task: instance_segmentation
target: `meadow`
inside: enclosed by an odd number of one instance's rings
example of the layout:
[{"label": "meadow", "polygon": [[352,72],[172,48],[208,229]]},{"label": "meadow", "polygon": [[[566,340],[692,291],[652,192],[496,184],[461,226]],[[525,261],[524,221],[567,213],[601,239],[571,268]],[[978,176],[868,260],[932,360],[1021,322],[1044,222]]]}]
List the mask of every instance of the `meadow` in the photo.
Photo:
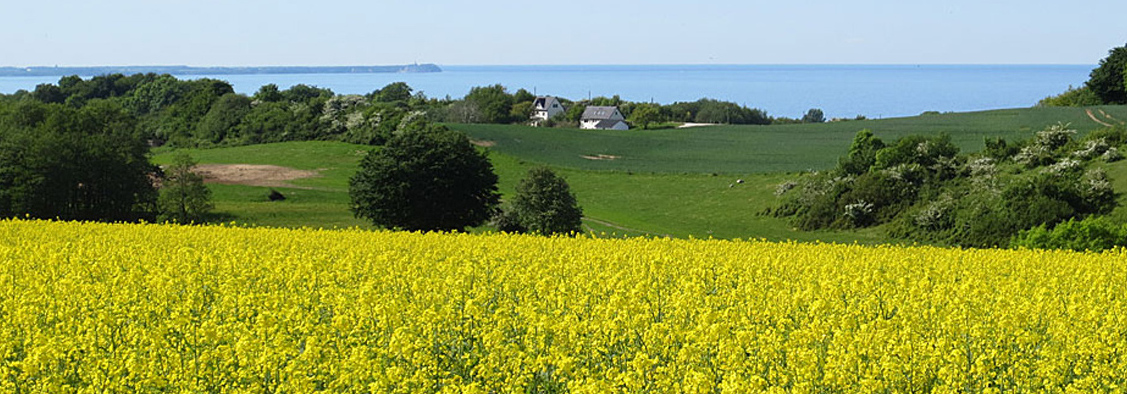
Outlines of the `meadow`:
[{"label": "meadow", "polygon": [[[894,119],[769,126],[720,126],[666,130],[601,131],[497,125],[449,125],[488,147],[504,195],[513,195],[516,184],[533,165],[549,165],[567,179],[584,210],[586,229],[618,235],[644,235],[705,238],[759,238],[781,240],[876,243],[889,241],[880,227],[854,231],[798,232],[785,220],[759,214],[776,203],[775,186],[795,176],[797,171],[828,169],[836,164],[837,158],[845,154],[856,131],[866,127],[887,141],[903,135],[946,132],[966,151],[982,150],[984,137],[1002,136],[1014,140],[1024,139],[1048,125],[1064,120],[1083,132],[1100,127],[1080,108],[1032,108],[969,113],[928,115]],[[373,147],[324,141],[280,143],[187,151],[201,163],[224,164],[269,164],[320,172],[318,177],[294,180],[284,187],[211,184],[220,220],[259,225],[290,227],[371,227],[348,212],[347,179],[356,171],[358,159]],[[1106,166],[1117,190],[1127,190],[1127,164],[1120,162]],[[1098,107],[1117,119],[1127,119],[1127,106]],[[273,203],[266,197],[272,188],[286,194],[287,200]],[[169,163],[172,151],[158,150],[154,162]],[[1112,216],[1127,218],[1127,210],[1120,208]],[[589,159],[600,154],[616,158]]]},{"label": "meadow", "polygon": [[[482,141],[489,141],[493,150],[529,161],[573,169],[668,173],[724,173],[735,174],[792,172],[827,169],[837,165],[837,159],[846,152],[853,137],[859,130],[868,129],[887,142],[909,135],[936,135],[946,132],[963,151],[980,151],[985,137],[1000,137],[1012,141],[1028,139],[1035,132],[1058,122],[1068,123],[1083,133],[1103,126],[1088,116],[1084,108],[1048,107],[1011,109],[964,113],[931,114],[911,117],[807,124],[756,126],[720,126],[680,129],[610,131],[600,130],[550,129],[511,125],[459,124],[450,126]],[[1127,121],[1127,106],[1091,107],[1096,113],[1101,109],[1118,121]],[[600,155],[607,159],[593,160],[583,156],[596,157]]]},{"label": "meadow", "polygon": [[0,392],[308,392],[439,393],[774,392],[1118,392],[1125,385],[1127,311],[1127,254],[1120,250],[1099,254],[1056,251],[966,250],[939,248],[646,238],[612,239],[339,230],[286,229],[0,220],[0,317]]},{"label": "meadow", "polygon": [[[584,225],[588,230],[620,236],[650,235],[654,236],[786,239],[874,243],[884,240],[878,232],[870,230],[859,232],[803,232],[794,230],[783,220],[758,214],[774,202],[774,186],[786,179],[786,174],[756,174],[736,175],[636,173],[580,170],[564,168],[556,171],[566,178],[584,210]],[[370,224],[353,216],[349,209],[348,180],[357,169],[359,158],[373,147],[335,142],[289,142],[224,148],[184,150],[202,164],[270,164],[305,170],[319,170],[320,176],[289,181],[287,186],[263,186],[209,183],[216,207],[216,221],[275,227],[371,228]],[[490,150],[490,159],[499,178],[499,188],[503,195],[512,195],[518,182],[535,163]],[[170,162],[172,151],[162,151],[154,157],[154,163],[163,164]],[[285,201],[270,201],[267,197],[271,190],[278,190],[286,196]],[[473,230],[478,232],[490,230],[487,225]]]}]

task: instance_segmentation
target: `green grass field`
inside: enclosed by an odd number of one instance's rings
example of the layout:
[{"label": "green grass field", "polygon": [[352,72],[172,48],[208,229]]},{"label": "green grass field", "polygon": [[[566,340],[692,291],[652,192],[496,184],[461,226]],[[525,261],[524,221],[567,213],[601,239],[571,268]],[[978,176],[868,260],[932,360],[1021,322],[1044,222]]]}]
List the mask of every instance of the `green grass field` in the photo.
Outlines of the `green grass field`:
[{"label": "green grass field", "polygon": [[[219,218],[240,223],[268,226],[291,227],[338,227],[371,226],[367,222],[354,218],[349,209],[348,180],[356,171],[359,160],[373,147],[336,142],[312,141],[308,142],[292,142],[209,149],[188,149],[184,150],[201,164],[267,164],[306,170],[319,170],[320,176],[290,181],[293,187],[271,187],[217,184],[209,184]],[[158,150],[152,159],[154,163],[163,165],[171,162],[172,152],[167,150]],[[276,189],[287,197],[285,201],[271,202],[267,197],[272,189]]]},{"label": "green grass field", "polygon": [[[493,150],[529,161],[561,168],[667,173],[726,173],[733,174],[790,172],[829,168],[835,165],[837,158],[846,152],[854,135],[861,129],[870,129],[880,138],[889,141],[912,134],[933,135],[946,132],[963,151],[981,151],[985,137],[1001,137],[1015,141],[1029,138],[1035,132],[1058,122],[1070,123],[1083,133],[1102,127],[1087,116],[1084,109],[1051,107],[930,115],[889,119],[806,124],[759,126],[717,126],[682,129],[613,131],[537,128],[522,126],[480,125],[448,125],[478,140],[493,142]],[[1106,106],[1097,108],[1120,120],[1127,120],[1127,106]],[[582,156],[615,156],[609,160],[592,160]]]},{"label": "green grass field", "polygon": [[[803,232],[792,229],[786,220],[760,215],[764,209],[775,204],[774,186],[793,176],[786,171],[830,168],[847,149],[855,131],[869,127],[889,142],[901,135],[947,133],[966,150],[980,150],[983,136],[1008,136],[1024,139],[1045,125],[1064,120],[1083,132],[1098,127],[1081,109],[1038,108],[959,114],[932,115],[907,118],[805,125],[765,126],[727,126],[680,130],[612,132],[489,125],[451,125],[478,140],[494,141],[495,147],[489,148],[503,195],[512,195],[519,180],[534,165],[549,164],[567,179],[585,212],[585,226],[601,234],[654,236],[789,239],[811,241],[878,243],[887,241],[882,228],[835,232]],[[371,147],[333,142],[294,142],[186,151],[202,164],[269,164],[321,172],[319,177],[294,180],[291,187],[273,187],[288,197],[284,202],[270,202],[267,197],[271,187],[211,184],[219,218],[254,225],[294,227],[371,227],[367,222],[354,218],[349,210],[348,180],[356,171],[359,160]],[[1106,166],[1117,190],[1127,190],[1127,161]],[[1127,107],[1108,107],[1103,110],[1119,119],[1127,119]],[[152,160],[160,165],[170,162],[172,151],[159,150]],[[588,160],[581,155],[622,155],[616,160]],[[1119,208],[1111,216],[1127,223],[1127,209]],[[1127,204],[1127,196],[1121,196],[1121,204]]]},{"label": "green grass field", "polygon": [[[620,172],[560,169],[559,173],[567,179],[585,211],[585,225],[593,231],[610,235],[635,236],[640,235],[690,237],[793,239],[872,243],[884,241],[879,231],[810,233],[795,231],[783,220],[757,214],[774,202],[774,186],[788,177],[782,174],[749,174],[741,176],[698,174],[631,174]],[[218,217],[225,221],[254,225],[288,227],[370,227],[369,223],[353,217],[349,210],[348,179],[356,171],[359,158],[369,147],[332,142],[292,142],[286,143],[186,151],[202,164],[271,164],[300,169],[322,169],[322,176],[291,181],[294,187],[267,187],[210,183]],[[491,151],[490,158],[499,177],[499,188],[503,195],[512,195],[518,182],[532,165],[517,158]],[[273,188],[287,196],[285,201],[271,202],[266,197]],[[169,163],[172,152],[167,151],[154,156],[154,163]]]}]

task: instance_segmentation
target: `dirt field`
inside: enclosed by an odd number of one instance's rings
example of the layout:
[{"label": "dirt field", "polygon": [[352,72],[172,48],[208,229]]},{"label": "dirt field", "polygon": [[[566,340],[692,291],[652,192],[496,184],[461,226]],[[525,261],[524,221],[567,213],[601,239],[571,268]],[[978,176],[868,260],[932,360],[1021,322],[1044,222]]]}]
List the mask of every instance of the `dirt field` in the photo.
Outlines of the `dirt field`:
[{"label": "dirt field", "polygon": [[205,182],[212,183],[273,187],[294,187],[288,181],[319,176],[319,172],[315,170],[301,170],[285,167],[270,165],[233,164],[203,164],[195,167],[196,171],[204,177]]}]

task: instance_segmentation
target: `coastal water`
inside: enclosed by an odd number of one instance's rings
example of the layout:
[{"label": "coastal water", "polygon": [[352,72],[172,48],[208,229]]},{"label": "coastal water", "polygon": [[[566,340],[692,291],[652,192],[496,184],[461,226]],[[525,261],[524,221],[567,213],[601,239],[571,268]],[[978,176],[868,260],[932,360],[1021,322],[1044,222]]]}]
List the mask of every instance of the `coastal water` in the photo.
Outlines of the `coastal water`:
[{"label": "coastal water", "polygon": [[[262,85],[272,83],[284,88],[301,83],[330,89],[339,94],[361,94],[370,92],[393,82],[403,81],[430,97],[462,97],[474,86],[501,84],[513,91],[522,88],[538,94],[560,96],[575,100],[589,97],[618,95],[626,100],[665,103],[713,98],[762,109],[775,116],[799,117],[809,108],[821,108],[828,117],[850,117],[862,115],[872,118],[915,115],[925,111],[958,112],[1031,106],[1044,97],[1060,93],[1070,86],[1081,86],[1094,65],[686,65],[639,66],[442,66],[442,73],[396,74],[304,74],[212,75],[206,77],[230,81],[237,92],[252,94]],[[33,90],[38,83],[55,83],[58,77],[0,77],[0,93],[11,93],[21,89]]]}]

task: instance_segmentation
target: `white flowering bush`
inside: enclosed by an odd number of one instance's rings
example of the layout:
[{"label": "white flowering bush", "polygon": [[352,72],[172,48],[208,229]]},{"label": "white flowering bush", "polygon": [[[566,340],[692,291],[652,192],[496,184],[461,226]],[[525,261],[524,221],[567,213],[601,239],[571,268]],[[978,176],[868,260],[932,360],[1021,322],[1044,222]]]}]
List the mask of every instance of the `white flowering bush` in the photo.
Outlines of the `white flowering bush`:
[{"label": "white flowering bush", "polygon": [[1043,170],[1044,172],[1056,175],[1064,175],[1077,170],[1081,169],[1081,164],[1079,160],[1069,158],[1065,158],[1047,167]]},{"label": "white flowering bush", "polygon": [[874,205],[862,200],[855,203],[845,205],[844,207],[843,216],[854,226],[860,227],[868,224],[873,220]]}]

